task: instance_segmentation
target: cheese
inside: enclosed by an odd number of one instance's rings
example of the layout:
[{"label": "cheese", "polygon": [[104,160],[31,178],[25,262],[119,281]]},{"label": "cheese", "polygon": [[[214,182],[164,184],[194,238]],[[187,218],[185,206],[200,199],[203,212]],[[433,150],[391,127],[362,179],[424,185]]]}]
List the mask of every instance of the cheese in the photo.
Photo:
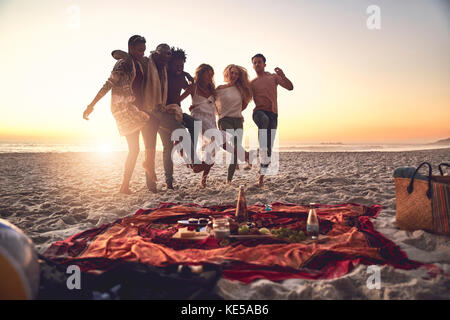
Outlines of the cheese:
[{"label": "cheese", "polygon": [[183,238],[191,238],[196,236],[197,232],[193,231],[181,231],[180,233],[180,237]]}]

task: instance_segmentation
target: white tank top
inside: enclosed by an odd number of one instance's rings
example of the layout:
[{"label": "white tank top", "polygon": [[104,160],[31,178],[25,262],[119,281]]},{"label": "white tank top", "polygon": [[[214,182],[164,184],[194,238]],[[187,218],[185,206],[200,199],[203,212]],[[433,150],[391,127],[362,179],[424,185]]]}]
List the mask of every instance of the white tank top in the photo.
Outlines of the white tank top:
[{"label": "white tank top", "polygon": [[236,86],[231,86],[229,87],[223,88],[216,90],[216,103],[219,119],[226,117],[243,118],[242,113],[242,98],[240,93]]},{"label": "white tank top", "polygon": [[191,114],[194,118],[202,121],[202,131],[204,131],[213,128],[217,129],[216,120],[216,106],[214,97],[212,94],[210,97],[206,98],[196,93],[197,89],[192,98],[192,107]]}]

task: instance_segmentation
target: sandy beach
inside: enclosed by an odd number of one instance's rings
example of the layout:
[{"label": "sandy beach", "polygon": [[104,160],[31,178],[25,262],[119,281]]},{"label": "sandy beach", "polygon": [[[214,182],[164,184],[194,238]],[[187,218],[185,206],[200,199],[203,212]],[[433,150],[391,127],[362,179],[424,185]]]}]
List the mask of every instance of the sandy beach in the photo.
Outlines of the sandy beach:
[{"label": "sandy beach", "polygon": [[[450,149],[401,152],[280,152],[279,174],[267,178],[263,189],[256,186],[258,172],[256,168],[245,170],[243,165],[236,173],[232,185],[225,185],[226,169],[224,165],[213,166],[206,189],[199,188],[200,174],[195,174],[184,166],[175,166],[175,190],[167,190],[164,181],[161,152],[157,154],[158,194],[150,194],[145,187],[144,172],[140,165],[143,159],[142,151],[132,179],[131,188],[134,193],[130,196],[118,194],[123,172],[123,164],[127,153],[16,153],[0,154],[0,217],[6,219],[19,227],[33,240],[39,252],[43,252],[51,243],[87,229],[95,227],[135,213],[140,208],[156,207],[161,202],[195,203],[203,206],[236,203],[239,185],[244,185],[248,204],[264,204],[272,202],[301,203],[313,202],[327,204],[354,203],[366,205],[380,204],[384,209],[374,221],[376,229],[401,247],[410,259],[438,265],[444,272],[450,273],[450,238],[422,231],[406,232],[395,227],[395,189],[392,175],[395,168],[402,166],[416,166],[425,160],[436,166],[442,162],[450,162]],[[226,299],[450,299],[450,278],[445,276],[428,278],[425,270],[404,271],[388,267],[381,267],[381,288],[370,290],[366,284],[369,274],[366,266],[362,265],[346,276],[335,280],[287,280],[280,282],[260,280],[247,285],[222,279],[218,283],[217,292]]]}]

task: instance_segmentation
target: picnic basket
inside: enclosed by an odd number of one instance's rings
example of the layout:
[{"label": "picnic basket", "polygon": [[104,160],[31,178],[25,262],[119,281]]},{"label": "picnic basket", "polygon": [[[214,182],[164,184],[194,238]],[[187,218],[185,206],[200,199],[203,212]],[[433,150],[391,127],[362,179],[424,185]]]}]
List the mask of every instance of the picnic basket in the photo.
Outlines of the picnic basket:
[{"label": "picnic basket", "polygon": [[[396,223],[399,228],[410,231],[421,229],[434,233],[446,235],[450,235],[450,176],[445,176],[442,167],[446,167],[450,166],[448,163],[442,163],[438,166],[441,176],[433,176],[431,163],[425,162],[421,163],[410,177],[394,175],[396,198]],[[428,175],[422,177],[418,172],[424,166],[428,166]]]}]

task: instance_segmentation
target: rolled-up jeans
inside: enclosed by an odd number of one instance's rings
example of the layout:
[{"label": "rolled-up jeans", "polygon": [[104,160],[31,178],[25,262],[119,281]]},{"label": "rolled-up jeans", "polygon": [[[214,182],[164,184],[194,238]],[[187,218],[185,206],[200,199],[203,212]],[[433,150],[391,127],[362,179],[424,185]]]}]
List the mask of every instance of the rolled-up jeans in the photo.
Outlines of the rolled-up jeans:
[{"label": "rolled-up jeans", "polygon": [[218,124],[220,130],[225,131],[229,130],[233,130],[234,133],[232,137],[231,141],[229,141],[230,145],[234,148],[233,153],[233,158],[231,162],[228,167],[227,181],[231,181],[234,175],[238,162],[238,150],[241,149],[241,154],[245,152],[242,147],[242,140],[243,118],[226,117],[219,119]]},{"label": "rolled-up jeans", "polygon": [[[183,124],[177,121],[174,114],[155,110],[149,114],[151,116],[148,124],[143,132],[143,134],[147,135],[148,139],[151,143],[149,145],[149,149],[156,149],[157,132],[159,133],[163,146],[163,163],[165,174],[165,179],[167,183],[173,181],[173,170],[172,151],[174,144],[171,138],[172,132],[177,129],[186,129]],[[191,145],[192,141],[190,141]]]},{"label": "rolled-up jeans", "polygon": [[[265,152],[267,149],[267,155],[268,159],[267,163],[261,162],[261,168],[267,168],[272,154],[272,150],[274,142],[277,127],[278,117],[276,113],[263,110],[255,110],[253,113],[253,119],[255,123],[258,127],[258,136],[259,144],[261,152]],[[264,158],[264,156],[261,157]]]},{"label": "rolled-up jeans", "polygon": [[[194,131],[195,125],[195,121],[200,121],[201,123],[201,120],[196,119],[190,115],[185,113],[183,113],[183,121],[182,123],[184,127],[186,127],[189,132],[191,138],[191,142],[193,146],[192,152],[193,152],[192,156],[191,156],[195,161],[196,154],[196,150],[198,138],[198,136],[195,136],[195,129]],[[198,132],[197,135],[199,134]]]}]

